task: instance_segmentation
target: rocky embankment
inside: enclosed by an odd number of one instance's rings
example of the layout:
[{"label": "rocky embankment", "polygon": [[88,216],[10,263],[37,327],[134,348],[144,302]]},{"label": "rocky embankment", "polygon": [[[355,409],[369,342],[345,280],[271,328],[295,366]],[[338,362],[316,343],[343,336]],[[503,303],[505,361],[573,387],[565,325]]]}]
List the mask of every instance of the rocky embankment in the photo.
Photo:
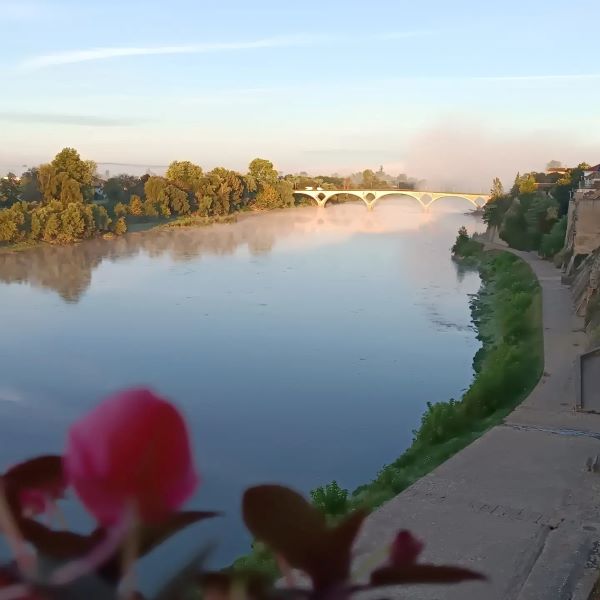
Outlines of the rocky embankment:
[{"label": "rocky embankment", "polygon": [[600,296],[599,292],[600,284],[600,247],[585,258],[568,279],[571,286],[574,304],[577,314],[585,319],[585,326],[591,348],[600,345]]}]

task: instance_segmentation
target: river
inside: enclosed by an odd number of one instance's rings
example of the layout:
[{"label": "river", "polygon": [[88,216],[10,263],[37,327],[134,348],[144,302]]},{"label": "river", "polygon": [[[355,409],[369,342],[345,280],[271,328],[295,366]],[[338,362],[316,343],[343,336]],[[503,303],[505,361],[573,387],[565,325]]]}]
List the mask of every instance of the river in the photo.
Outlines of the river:
[{"label": "river", "polygon": [[60,452],[68,424],[106,394],[125,386],[147,384],[176,402],[187,416],[203,481],[193,505],[227,512],[226,518],[204,527],[207,535],[222,538],[216,557],[224,562],[247,550],[249,542],[239,518],[239,497],[244,487],[257,482],[284,482],[304,492],[334,479],[349,489],[370,480],[385,463],[394,460],[408,445],[427,403],[459,396],[472,380],[471,361],[479,345],[470,321],[468,298],[480,287],[477,272],[461,272],[451,260],[449,249],[461,224],[473,231],[484,228],[476,217],[465,214],[467,204],[447,199],[437,203],[427,212],[408,199],[386,199],[369,213],[361,202],[243,216],[237,223],[195,229],[157,230],[67,247],[44,246],[22,253],[0,255],[0,304],[2,320],[0,343],[0,405],[1,467],[37,453]]}]

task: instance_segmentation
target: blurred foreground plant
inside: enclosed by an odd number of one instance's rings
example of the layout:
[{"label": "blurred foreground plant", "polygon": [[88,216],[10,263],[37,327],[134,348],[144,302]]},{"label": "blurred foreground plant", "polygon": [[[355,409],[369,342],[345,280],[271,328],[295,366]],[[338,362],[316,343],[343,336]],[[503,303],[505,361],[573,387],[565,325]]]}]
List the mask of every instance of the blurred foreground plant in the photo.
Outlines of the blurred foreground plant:
[{"label": "blurred foreground plant", "polygon": [[[140,559],[186,526],[217,515],[213,512],[179,510],[196,489],[200,479],[193,463],[188,432],[182,416],[173,405],[145,389],[132,389],[109,397],[70,428],[64,456],[41,456],[11,467],[0,478],[0,528],[13,554],[13,561],[0,566],[0,600],[78,598],[92,599],[143,598],[137,587],[136,566]],[[343,599],[355,592],[392,585],[423,583],[450,583],[483,578],[480,574],[459,567],[437,566],[417,562],[423,545],[407,531],[401,531],[379,566],[371,572],[367,582],[351,582],[352,546],[366,514],[357,510],[335,526],[328,527],[324,514],[294,491],[273,484],[248,488],[242,502],[243,519],[252,534],[274,552],[288,587],[275,589],[259,572],[208,572],[202,567],[209,547],[201,544],[193,560],[182,567],[176,566],[168,582],[147,597],[159,600],[202,597],[212,600],[256,600],[294,597]],[[86,534],[69,531],[57,503],[71,487],[97,523],[96,529]],[[346,502],[343,490],[336,486],[324,501]],[[297,586],[295,568],[310,577],[311,586]]]}]

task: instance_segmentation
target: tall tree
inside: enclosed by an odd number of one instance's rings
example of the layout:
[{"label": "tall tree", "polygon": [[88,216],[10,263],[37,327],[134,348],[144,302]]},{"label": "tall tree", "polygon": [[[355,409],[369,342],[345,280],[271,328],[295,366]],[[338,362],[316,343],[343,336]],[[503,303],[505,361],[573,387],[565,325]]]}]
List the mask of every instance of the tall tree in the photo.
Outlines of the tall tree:
[{"label": "tall tree", "polygon": [[20,184],[20,195],[22,200],[26,202],[39,202],[43,199],[38,178],[38,168],[31,168],[24,172],[21,177]]},{"label": "tall tree", "polygon": [[73,179],[83,186],[91,186],[96,169],[96,164],[92,161],[81,159],[79,153],[73,148],[67,148],[60,151],[51,162],[51,166],[55,169],[56,173],[66,173],[69,177]]},{"label": "tall tree", "polygon": [[263,185],[274,184],[278,178],[278,174],[274,167],[272,162],[265,159],[257,158],[249,164],[249,176],[253,178],[257,185]]},{"label": "tall tree", "polygon": [[41,165],[38,171],[38,177],[42,194],[46,203],[50,202],[55,199],[60,199],[66,204],[75,201],[81,202],[85,199],[92,199],[92,183],[96,167],[94,161],[85,161],[81,159],[78,152],[72,148],[66,148],[57,154],[52,163]]},{"label": "tall tree", "polygon": [[182,189],[194,193],[198,190],[202,180],[203,175],[203,171],[201,167],[189,161],[173,161],[168,168],[165,177],[170,181]]},{"label": "tall tree", "polygon": [[20,200],[20,188],[19,181],[15,174],[10,172],[5,177],[0,178],[0,205],[9,206]]},{"label": "tall tree", "polygon": [[531,194],[536,192],[537,186],[535,178],[533,174],[529,173],[524,175],[520,178],[518,186],[519,194]]},{"label": "tall tree", "polygon": [[504,189],[501,180],[496,176],[493,180],[492,187],[490,191],[490,196],[491,194],[492,199],[496,199],[504,195]]},{"label": "tall tree", "polygon": [[130,198],[128,210],[131,215],[136,216],[142,216],[144,213],[144,209],[142,201],[139,196],[134,194]]}]

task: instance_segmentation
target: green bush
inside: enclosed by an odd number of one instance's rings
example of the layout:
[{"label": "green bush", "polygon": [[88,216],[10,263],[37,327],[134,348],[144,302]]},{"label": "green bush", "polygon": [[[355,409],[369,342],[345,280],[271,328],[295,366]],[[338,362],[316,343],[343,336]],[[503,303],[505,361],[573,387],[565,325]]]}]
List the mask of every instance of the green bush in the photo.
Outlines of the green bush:
[{"label": "green bush", "polygon": [[550,258],[554,256],[562,250],[565,242],[567,226],[567,216],[565,215],[560,218],[553,226],[549,233],[543,235],[540,245],[540,255],[546,258]]},{"label": "green bush", "polygon": [[480,255],[483,249],[483,245],[480,243],[474,240],[469,236],[466,228],[464,226],[460,227],[455,243],[451,248],[451,252],[454,257],[460,259],[473,259]]},{"label": "green bush", "polygon": [[335,516],[345,514],[348,508],[348,490],[341,488],[335,480],[325,486],[318,487],[310,492],[313,504],[323,512],[331,516]]}]

